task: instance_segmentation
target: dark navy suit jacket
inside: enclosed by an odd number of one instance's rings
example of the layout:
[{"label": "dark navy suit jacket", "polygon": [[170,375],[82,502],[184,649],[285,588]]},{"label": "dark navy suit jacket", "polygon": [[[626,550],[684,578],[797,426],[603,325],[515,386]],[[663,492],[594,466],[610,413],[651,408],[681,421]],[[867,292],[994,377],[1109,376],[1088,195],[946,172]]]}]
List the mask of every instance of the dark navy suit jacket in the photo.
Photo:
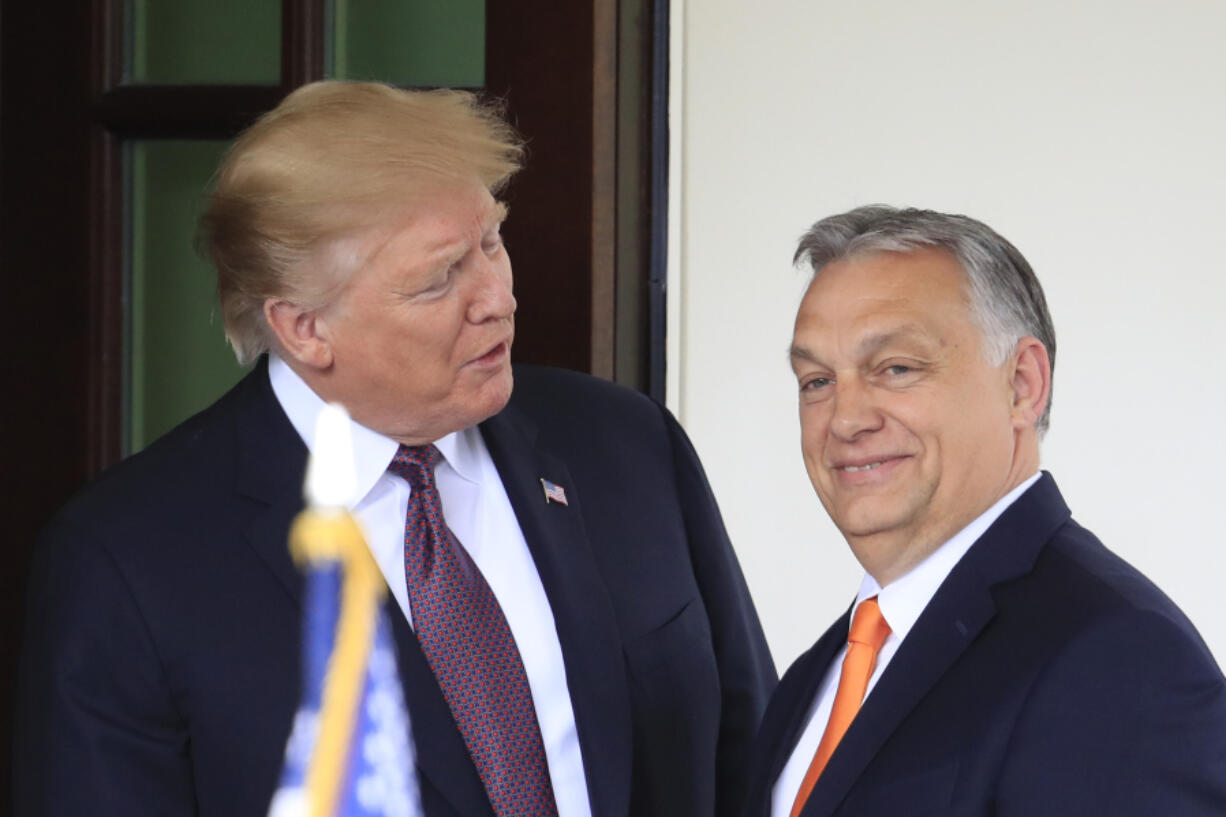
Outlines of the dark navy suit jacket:
[{"label": "dark navy suit jacket", "polygon": [[[119,464],[77,496],[44,533],[30,584],[27,631],[20,678],[15,784],[18,816],[118,817],[263,817],[275,787],[297,698],[301,579],[287,553],[287,527],[300,508],[306,449],[276,402],[263,363],[226,396],[142,453]],[[595,817],[732,814],[742,802],[751,741],[776,677],[756,616],[700,465],[684,434],[666,411],[640,395],[584,375],[529,368],[518,371],[511,404],[481,427],[553,607]],[[490,817],[492,811],[456,726],[410,629],[394,609],[402,674],[416,742],[423,803],[429,817]],[[540,478],[563,485],[570,504],[545,503]]]},{"label": "dark navy suit jacket", "polygon": [[[902,817],[906,815],[1041,817],[1226,815],[1226,680],[1192,625],[1156,587],[1074,522],[1051,476],[1045,474],[993,524],[954,568],[895,654],[824,770],[802,812],[803,817]],[[821,678],[847,637],[846,615],[787,671],[771,701],[756,748],[747,815],[769,815],[771,789],[803,730]]]}]

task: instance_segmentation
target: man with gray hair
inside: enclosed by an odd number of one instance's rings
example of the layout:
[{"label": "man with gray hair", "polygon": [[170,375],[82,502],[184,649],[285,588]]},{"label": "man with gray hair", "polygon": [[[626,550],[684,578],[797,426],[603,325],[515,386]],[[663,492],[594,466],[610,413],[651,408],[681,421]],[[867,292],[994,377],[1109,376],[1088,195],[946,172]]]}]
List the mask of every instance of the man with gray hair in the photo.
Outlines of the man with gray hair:
[{"label": "man with gray hair", "polygon": [[814,274],[796,318],[791,360],[798,384],[803,456],[813,487],[866,572],[853,606],[789,669],[767,708],[751,778],[747,815],[778,817],[876,815],[1226,815],[1226,680],[1193,626],[1163,593],[1073,520],[1050,474],[1039,472],[1039,443],[1049,417],[1056,340],[1042,290],[1028,263],[1011,244],[985,225],[964,216],[870,205],[819,221],[803,236],[794,260],[810,264]]}]

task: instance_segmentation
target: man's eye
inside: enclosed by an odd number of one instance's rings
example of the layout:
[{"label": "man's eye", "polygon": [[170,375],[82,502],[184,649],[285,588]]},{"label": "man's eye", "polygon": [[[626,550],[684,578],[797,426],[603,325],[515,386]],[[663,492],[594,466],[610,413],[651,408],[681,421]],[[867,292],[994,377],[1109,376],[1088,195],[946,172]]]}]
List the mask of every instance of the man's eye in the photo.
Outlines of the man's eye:
[{"label": "man's eye", "polygon": [[801,391],[810,391],[820,389],[830,384],[831,380],[825,377],[817,377],[813,378],[810,378],[801,382]]},{"label": "man's eye", "polygon": [[428,284],[418,291],[417,295],[428,297],[439,294],[448,288],[459,265],[454,263],[444,271],[437,274],[430,280]]},{"label": "man's eye", "polygon": [[901,375],[906,374],[912,371],[911,367],[903,364],[895,364],[888,367],[886,371],[892,375]]},{"label": "man's eye", "polygon": [[482,243],[482,251],[488,256],[493,256],[500,250],[503,244],[501,234],[495,233],[486,238]]}]

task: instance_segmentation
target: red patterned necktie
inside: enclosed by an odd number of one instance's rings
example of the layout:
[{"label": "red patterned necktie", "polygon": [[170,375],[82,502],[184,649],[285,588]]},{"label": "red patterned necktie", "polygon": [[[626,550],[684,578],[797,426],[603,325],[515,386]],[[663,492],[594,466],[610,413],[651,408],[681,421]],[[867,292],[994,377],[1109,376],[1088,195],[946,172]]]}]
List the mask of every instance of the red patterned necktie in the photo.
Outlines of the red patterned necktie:
[{"label": "red patterned necktie", "polygon": [[401,445],[388,470],[410,482],[411,491],[405,525],[405,567],[414,631],[447,702],[498,817],[556,817],[557,813],[546,758],[526,673],[505,616],[484,577],[444,521],[434,471],[442,456],[434,445],[412,447]]}]

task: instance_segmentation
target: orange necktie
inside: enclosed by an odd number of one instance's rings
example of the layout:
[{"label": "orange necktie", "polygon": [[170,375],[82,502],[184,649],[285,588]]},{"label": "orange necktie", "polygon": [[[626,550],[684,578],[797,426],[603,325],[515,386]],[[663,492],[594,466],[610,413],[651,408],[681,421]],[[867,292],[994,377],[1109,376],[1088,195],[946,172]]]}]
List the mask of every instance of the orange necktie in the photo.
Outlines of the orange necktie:
[{"label": "orange necktie", "polygon": [[875,665],[878,652],[891,630],[881,614],[876,597],[862,601],[855,611],[848,638],[848,647],[830,717],[814,757],[806,773],[789,817],[798,817],[822,771],[859,710]]}]

